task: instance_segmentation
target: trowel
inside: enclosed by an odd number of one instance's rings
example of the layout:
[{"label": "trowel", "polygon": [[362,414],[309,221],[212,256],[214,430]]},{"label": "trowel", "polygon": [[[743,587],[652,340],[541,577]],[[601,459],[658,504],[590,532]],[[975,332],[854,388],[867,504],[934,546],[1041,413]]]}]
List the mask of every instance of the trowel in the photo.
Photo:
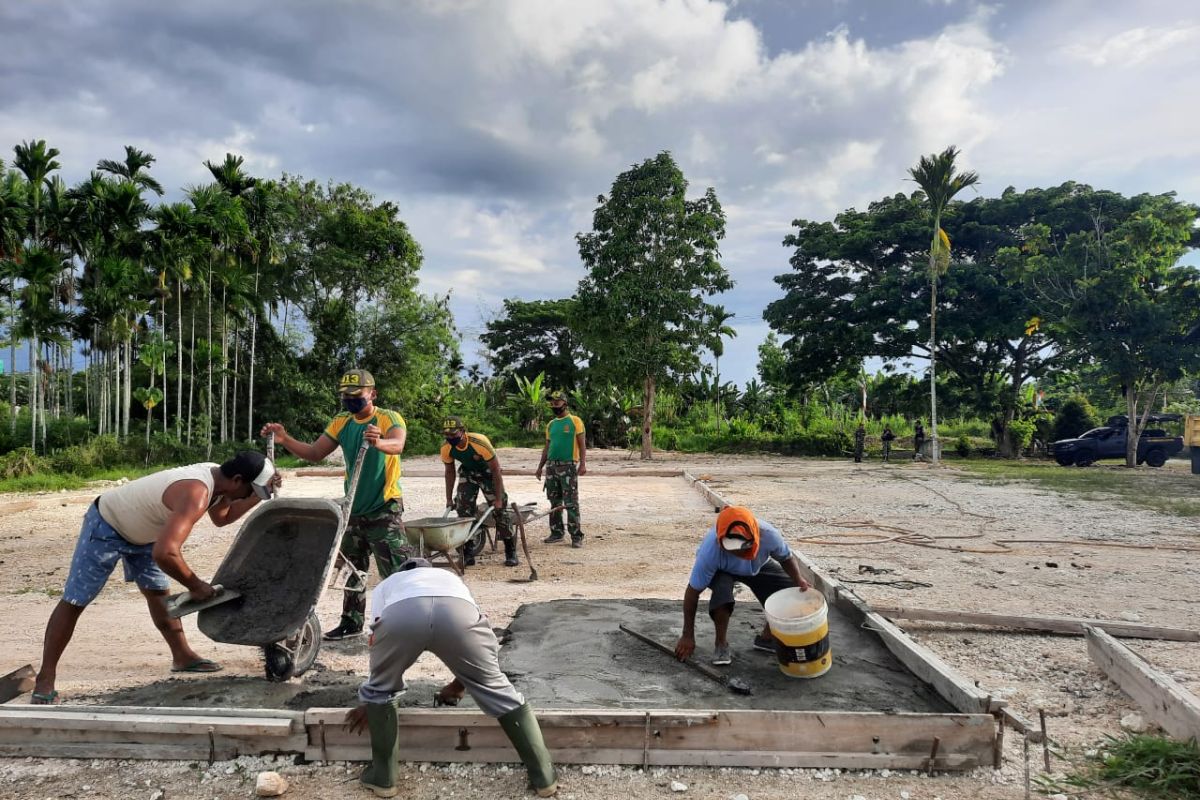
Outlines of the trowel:
[{"label": "trowel", "polygon": [[[722,685],[737,694],[749,695],[753,694],[752,687],[742,679],[724,674],[689,658],[682,662],[706,677]],[[620,630],[661,651],[674,658],[674,648],[658,641],[647,635],[620,624]]]},{"label": "trowel", "polygon": [[193,601],[190,592],[186,591],[169,597],[166,602],[168,617],[176,619],[241,597],[241,593],[235,590],[227,589],[218,584],[212,587],[217,593],[203,601]]}]

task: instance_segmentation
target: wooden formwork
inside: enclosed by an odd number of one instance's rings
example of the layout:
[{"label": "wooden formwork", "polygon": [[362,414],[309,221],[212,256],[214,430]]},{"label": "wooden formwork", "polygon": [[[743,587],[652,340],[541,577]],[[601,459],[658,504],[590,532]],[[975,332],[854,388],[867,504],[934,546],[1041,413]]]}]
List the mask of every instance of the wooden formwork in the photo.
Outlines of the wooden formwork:
[{"label": "wooden formwork", "polygon": [[[958,713],[910,713],[663,709],[659,710],[538,709],[538,717],[548,746],[556,763],[658,766],[709,766],[868,769],[962,770],[995,763],[999,752],[997,718],[1022,733],[1031,732],[1027,723],[871,608],[851,590],[798,553],[804,573],[816,589],[860,626],[873,631],[908,669],[932,687]],[[352,734],[344,724],[347,709],[311,709],[305,712],[247,709],[146,708],[103,706],[0,706],[0,756],[222,760],[245,754],[298,753],[313,761],[369,760],[370,750],[366,734]],[[442,762],[514,762],[517,756],[496,721],[474,710],[402,709],[398,714],[404,760]],[[685,471],[680,473],[719,511],[727,502],[706,484]]]}]

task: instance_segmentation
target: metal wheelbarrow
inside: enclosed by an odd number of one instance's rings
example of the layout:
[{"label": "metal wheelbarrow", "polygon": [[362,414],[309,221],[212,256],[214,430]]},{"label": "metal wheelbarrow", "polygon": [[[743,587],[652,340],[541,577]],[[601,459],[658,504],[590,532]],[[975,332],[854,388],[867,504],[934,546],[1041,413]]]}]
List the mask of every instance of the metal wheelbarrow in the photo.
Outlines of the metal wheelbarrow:
[{"label": "metal wheelbarrow", "polygon": [[211,581],[241,596],[198,612],[198,629],[215,641],[263,648],[266,678],[272,681],[283,681],[306,672],[315,662],[323,637],[316,606],[328,582],[338,556],[368,444],[364,443],[358,452],[348,494],[342,502],[313,498],[275,498],[260,505],[247,517]]},{"label": "metal wheelbarrow", "polygon": [[428,517],[404,522],[405,533],[409,543],[418,548],[418,554],[424,558],[426,550],[442,555],[459,575],[463,574],[462,568],[450,553],[478,535],[483,536],[480,532],[492,509],[490,508],[477,518],[467,517],[449,517],[452,508],[447,508],[442,517]]}]

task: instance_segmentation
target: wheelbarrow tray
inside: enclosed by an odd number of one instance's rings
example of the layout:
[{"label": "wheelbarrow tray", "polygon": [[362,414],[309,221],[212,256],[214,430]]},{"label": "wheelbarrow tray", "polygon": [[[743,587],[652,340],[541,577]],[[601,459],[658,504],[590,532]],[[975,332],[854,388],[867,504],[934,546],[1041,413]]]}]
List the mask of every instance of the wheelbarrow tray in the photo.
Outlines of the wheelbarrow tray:
[{"label": "wheelbarrow tray", "polygon": [[213,641],[242,645],[264,646],[285,640],[299,630],[319,599],[328,580],[346,524],[340,506],[330,500],[311,498],[277,498],[257,507],[246,519],[211,582],[241,592],[241,598],[198,612],[198,628]]},{"label": "wheelbarrow tray", "polygon": [[[521,522],[527,522],[536,515],[538,503],[534,501],[518,506]],[[516,519],[511,507],[506,507],[503,512],[505,520],[511,528],[516,526]],[[499,513],[495,512],[485,519],[483,527],[495,529]],[[489,508],[489,504],[481,503],[476,505],[476,520]]]},{"label": "wheelbarrow tray", "polygon": [[419,546],[423,543],[424,547],[433,550],[447,552],[461,546],[470,538],[476,520],[470,517],[458,518],[430,517],[404,521],[406,537],[413,546]]}]

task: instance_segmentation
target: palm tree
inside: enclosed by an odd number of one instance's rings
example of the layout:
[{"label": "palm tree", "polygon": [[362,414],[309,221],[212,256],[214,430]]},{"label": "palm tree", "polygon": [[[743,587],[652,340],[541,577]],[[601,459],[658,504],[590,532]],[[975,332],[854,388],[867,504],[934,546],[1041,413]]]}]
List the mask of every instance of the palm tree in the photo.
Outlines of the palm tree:
[{"label": "palm tree", "polygon": [[45,443],[45,400],[41,377],[43,361],[41,355],[42,343],[57,340],[69,318],[53,301],[58,280],[63,268],[61,257],[53,251],[42,247],[26,248],[15,274],[23,283],[20,291],[18,333],[29,341],[31,431],[31,447],[37,450],[38,422],[40,416],[43,450]]},{"label": "palm tree", "polygon": [[723,339],[727,336],[734,339],[737,335],[737,330],[726,324],[736,316],[732,312],[728,312],[723,305],[714,305],[710,312],[708,322],[710,338],[709,347],[714,356],[715,364],[715,403],[717,430],[719,435],[721,428],[721,409],[719,359],[723,355],[724,347]]},{"label": "palm tree", "polygon": [[933,227],[929,258],[929,278],[931,290],[930,343],[930,388],[931,410],[929,443],[932,463],[937,464],[940,457],[937,428],[936,367],[937,345],[936,331],[937,289],[938,278],[949,268],[950,243],[941,226],[941,218],[950,200],[963,189],[977,184],[980,176],[974,171],[958,172],[955,164],[959,151],[953,144],[941,153],[921,157],[916,167],[909,169],[909,174],[925,195],[933,215]]},{"label": "palm tree", "polygon": [[138,187],[139,191],[147,189],[162,197],[164,190],[159,182],[145,172],[156,160],[154,156],[131,146],[125,145],[125,161],[117,161],[109,159],[102,159],[97,164],[97,169],[111,174]]},{"label": "palm tree", "polygon": [[28,222],[27,192],[21,174],[15,170],[6,170],[4,163],[0,158],[0,270],[4,271],[9,304],[9,324],[8,329],[9,349],[10,401],[9,405],[10,431],[15,431],[16,419],[16,373],[15,369],[17,313],[15,272]]},{"label": "palm tree", "polygon": [[61,165],[54,159],[61,153],[57,148],[47,147],[45,140],[38,140],[31,142],[24,142],[14,147],[15,157],[12,165],[25,176],[29,194],[30,220],[34,245],[40,243],[42,230],[41,205],[43,193],[43,186],[49,174],[59,169]]},{"label": "palm tree", "polygon": [[[163,282],[173,281],[175,288],[176,310],[176,332],[179,340],[175,348],[177,372],[176,391],[176,437],[182,439],[183,401],[183,306],[184,284],[192,278],[191,260],[198,243],[191,207],[184,202],[159,205],[151,214],[156,226],[152,236],[152,247],[160,260]],[[166,331],[166,303],[164,298],[162,313],[162,330]],[[167,403],[164,397],[163,408],[164,434],[166,429]],[[166,373],[164,364],[164,394],[166,383]]]}]

